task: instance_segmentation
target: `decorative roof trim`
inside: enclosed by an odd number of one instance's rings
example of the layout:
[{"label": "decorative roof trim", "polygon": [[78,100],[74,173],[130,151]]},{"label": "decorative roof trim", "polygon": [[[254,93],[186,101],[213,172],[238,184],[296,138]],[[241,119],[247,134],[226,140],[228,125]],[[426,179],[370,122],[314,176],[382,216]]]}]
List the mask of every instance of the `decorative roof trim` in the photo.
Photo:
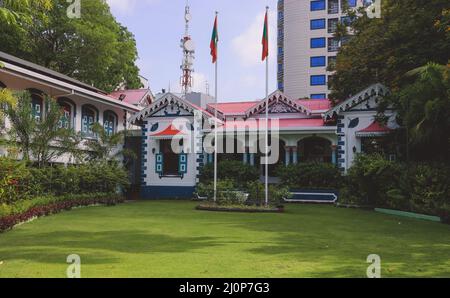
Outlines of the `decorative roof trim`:
[{"label": "decorative roof trim", "polygon": [[[312,114],[312,110],[296,102],[296,101],[289,98],[282,92],[280,90],[276,90],[276,91],[269,95],[269,106],[274,103],[281,102],[288,105],[294,109],[301,113],[306,113],[304,114],[310,115]],[[263,99],[252,107],[246,111],[245,116],[248,118],[252,116],[253,115],[260,113],[266,109],[266,99]]]},{"label": "decorative roof trim", "polygon": [[143,120],[146,118],[151,116],[160,110],[167,105],[176,103],[179,107],[193,114],[195,110],[202,112],[202,114],[208,118],[213,118],[213,116],[208,112],[198,107],[175,95],[171,93],[167,93],[162,97],[148,107],[142,110],[130,118],[129,122],[132,123]]},{"label": "decorative roof trim", "polygon": [[351,110],[355,106],[374,97],[384,96],[389,94],[389,89],[385,86],[379,83],[377,83],[367,88],[361,92],[354,96],[341,103],[335,107],[324,114],[324,119],[329,120],[341,113]]}]

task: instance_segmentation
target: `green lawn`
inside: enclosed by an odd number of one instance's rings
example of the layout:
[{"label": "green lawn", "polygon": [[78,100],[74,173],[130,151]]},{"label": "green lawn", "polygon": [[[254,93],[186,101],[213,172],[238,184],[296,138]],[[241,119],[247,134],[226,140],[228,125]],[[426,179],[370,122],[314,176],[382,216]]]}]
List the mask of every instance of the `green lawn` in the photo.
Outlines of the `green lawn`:
[{"label": "green lawn", "polygon": [[94,207],[74,210],[38,220],[21,226],[10,232],[0,235],[0,277],[65,277],[67,255],[78,254],[82,260],[82,277],[364,277],[368,265],[365,260],[370,253],[382,256],[382,277],[450,277],[450,226],[442,224],[395,217],[360,210],[340,209],[330,206],[302,205],[288,205],[286,214],[245,214],[215,213],[195,211],[195,202],[176,202],[159,201],[130,203],[114,207]]}]

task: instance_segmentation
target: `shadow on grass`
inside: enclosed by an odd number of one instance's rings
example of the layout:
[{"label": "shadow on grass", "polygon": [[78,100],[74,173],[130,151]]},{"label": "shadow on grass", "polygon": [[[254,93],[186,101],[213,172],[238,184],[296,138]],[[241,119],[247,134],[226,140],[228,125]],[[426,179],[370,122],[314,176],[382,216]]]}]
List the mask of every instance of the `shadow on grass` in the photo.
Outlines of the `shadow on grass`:
[{"label": "shadow on grass", "polygon": [[[117,253],[146,254],[169,253],[180,253],[217,245],[212,237],[173,237],[166,235],[151,234],[137,230],[133,231],[112,231],[96,232],[66,231],[33,234],[33,236],[27,235],[22,235],[19,242],[9,243],[8,247],[0,248],[0,253],[4,261],[18,259],[49,263],[61,263],[61,257],[65,258],[68,254],[82,254],[89,257],[89,264],[97,264],[117,262]],[[115,256],[110,258],[108,255]]]}]

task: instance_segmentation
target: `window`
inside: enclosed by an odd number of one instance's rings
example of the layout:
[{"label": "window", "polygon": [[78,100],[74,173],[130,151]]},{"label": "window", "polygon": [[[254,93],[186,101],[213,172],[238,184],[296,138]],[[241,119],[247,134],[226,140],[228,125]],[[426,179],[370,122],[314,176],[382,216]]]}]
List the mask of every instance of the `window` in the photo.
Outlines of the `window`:
[{"label": "window", "polygon": [[37,93],[32,91],[31,94],[31,105],[32,117],[37,121],[41,121],[41,120],[43,116],[43,100],[42,93]]},{"label": "window", "polygon": [[324,48],[326,45],[325,46],[326,40],[323,36],[323,38],[311,38],[311,48]]},{"label": "window", "polygon": [[347,27],[351,25],[352,21],[351,17],[349,16],[343,16],[345,17],[341,17],[341,23],[346,26],[347,26]]},{"label": "window", "polygon": [[283,19],[283,15],[284,16],[282,11],[281,10],[278,14],[278,19],[281,20]]},{"label": "window", "polygon": [[349,42],[351,40],[352,36],[344,36],[343,38],[342,36],[341,42],[341,46],[343,46]]},{"label": "window", "polygon": [[319,0],[315,1],[311,1],[310,6],[310,10],[312,11],[316,11],[325,10],[326,5],[325,4],[325,0]]},{"label": "window", "polygon": [[333,80],[334,76],[333,75],[329,75],[328,78],[328,88],[331,89],[331,83]]},{"label": "window", "polygon": [[335,14],[339,13],[339,0],[328,0],[328,14]]},{"label": "window", "polygon": [[58,126],[59,128],[63,128],[68,129],[72,127],[72,122],[73,116],[72,109],[71,105],[65,102],[61,102],[60,105],[62,112]]},{"label": "window", "polygon": [[337,52],[339,49],[339,40],[336,38],[328,38],[328,51],[331,52]]},{"label": "window", "polygon": [[115,132],[116,134],[116,126],[118,121],[118,117],[117,116],[114,112],[110,111],[106,111],[104,114],[104,127],[105,131],[108,136],[112,136]]},{"label": "window", "polygon": [[356,7],[357,5],[357,0],[348,0],[348,6],[351,7]]},{"label": "window", "polygon": [[311,20],[310,25],[310,29],[313,30],[321,29],[325,29],[326,23],[325,19],[313,19],[315,20]]},{"label": "window", "polygon": [[312,75],[310,78],[310,82],[311,86],[319,86],[326,85],[326,75]]},{"label": "window", "polygon": [[282,47],[278,47],[278,54],[281,55],[283,54],[283,48]]},{"label": "window", "polygon": [[94,107],[90,106],[83,106],[82,111],[82,132],[85,137],[95,138],[96,136],[94,132],[93,131],[93,124],[97,122],[98,120],[98,112]]},{"label": "window", "polygon": [[327,98],[326,94],[322,93],[324,94],[312,94],[310,95],[310,99],[318,100],[319,99],[325,99]]},{"label": "window", "polygon": [[331,18],[333,19],[328,19],[328,33],[334,33],[336,32],[339,21],[339,19],[337,18]]},{"label": "window", "polygon": [[347,9],[345,8],[347,7],[352,8],[357,6],[357,0],[341,0],[342,11],[343,10]]},{"label": "window", "polygon": [[316,57],[311,57],[310,60],[310,66],[313,67],[322,67],[326,66],[326,60],[325,56],[318,56]]},{"label": "window", "polygon": [[278,65],[278,72],[281,73],[283,72],[283,65],[284,64],[280,63]]},{"label": "window", "polygon": [[278,82],[278,88],[279,90],[283,90],[284,89],[284,85],[283,82]]},{"label": "window", "polygon": [[329,56],[328,59],[328,68],[331,72],[332,71],[335,69],[336,65],[337,57],[335,56]]},{"label": "window", "polygon": [[179,176],[179,155],[175,153],[172,149],[172,140],[160,140],[160,157],[157,156],[157,162],[158,164],[158,159],[159,157],[161,164],[162,162],[162,167],[161,172],[162,176]]}]

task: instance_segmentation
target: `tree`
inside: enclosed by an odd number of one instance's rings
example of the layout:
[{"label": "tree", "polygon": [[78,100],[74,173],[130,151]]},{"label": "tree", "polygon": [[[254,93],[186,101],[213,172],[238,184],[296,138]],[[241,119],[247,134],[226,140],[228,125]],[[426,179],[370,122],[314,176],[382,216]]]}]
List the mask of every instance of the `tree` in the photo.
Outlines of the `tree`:
[{"label": "tree", "polygon": [[118,156],[123,156],[127,158],[135,158],[134,153],[126,149],[122,148],[123,141],[125,137],[125,131],[121,131],[113,134],[108,134],[103,127],[99,123],[95,123],[92,128],[93,132],[97,135],[97,139],[93,140],[88,140],[86,143],[89,161],[101,162],[105,162],[117,160]]},{"label": "tree", "polygon": [[[115,90],[119,86],[124,85],[128,88],[140,88],[139,70],[135,63],[138,56],[134,36],[124,27],[118,23],[112,15],[106,1],[100,0],[82,1],[81,19],[70,19],[67,15],[68,4],[66,0],[54,0],[51,9],[45,13],[40,13],[44,8],[37,7],[33,9],[33,22],[26,22],[19,19],[20,26],[3,25],[0,18],[0,37],[2,41],[0,45],[0,50],[49,68],[109,92]],[[13,6],[10,10],[15,11]]]},{"label": "tree", "polygon": [[404,76],[402,85],[399,91],[394,93],[389,100],[395,107],[399,114],[399,122],[407,128],[409,141],[411,146],[412,155],[415,160],[436,160],[441,161],[450,159],[450,65],[440,65],[433,63],[428,63],[427,65],[418,68],[409,72]]},{"label": "tree", "polygon": [[31,23],[33,19],[33,15],[37,11],[49,11],[52,7],[52,0],[2,0],[0,3],[0,23],[5,23],[12,26],[17,26],[21,23]]},{"label": "tree", "polygon": [[353,20],[351,24],[351,32],[353,36],[340,50],[337,56],[336,71],[330,83],[332,91],[330,96],[335,103],[344,100],[364,88],[374,83],[380,82],[391,88],[394,92],[399,89],[403,75],[408,71],[431,62],[446,64],[450,57],[449,22],[448,0],[383,0],[381,18],[369,19],[363,9],[349,14]]},{"label": "tree", "polygon": [[45,97],[43,103],[46,112],[44,117],[37,121],[33,116],[33,109],[31,105],[31,98],[29,92],[23,91],[14,93],[17,103],[15,107],[10,104],[1,107],[3,112],[9,119],[12,127],[9,132],[9,141],[10,145],[19,147],[22,154],[22,159],[28,162],[33,160],[41,167],[49,163],[55,159],[65,154],[70,154],[76,158],[80,153],[79,146],[81,140],[81,136],[72,130],[59,127],[59,123],[63,114],[62,110],[56,101],[49,97]]}]

